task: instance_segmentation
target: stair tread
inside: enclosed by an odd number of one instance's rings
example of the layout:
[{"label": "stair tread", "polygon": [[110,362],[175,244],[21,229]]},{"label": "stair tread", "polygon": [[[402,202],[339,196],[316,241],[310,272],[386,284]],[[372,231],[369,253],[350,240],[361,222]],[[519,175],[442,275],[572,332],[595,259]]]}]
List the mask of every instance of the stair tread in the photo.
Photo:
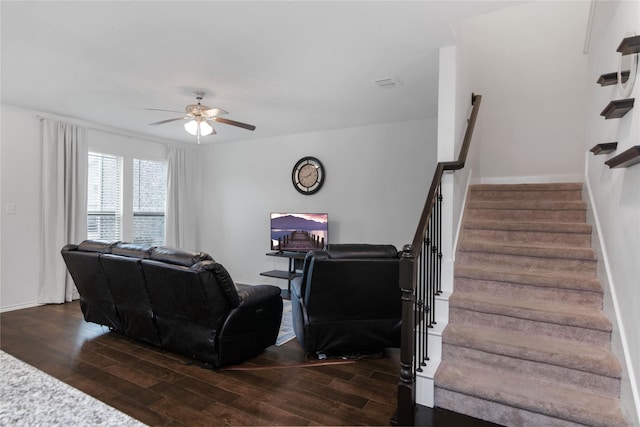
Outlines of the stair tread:
[{"label": "stair tread", "polygon": [[553,222],[531,221],[506,221],[493,220],[469,219],[464,221],[464,229],[470,229],[493,230],[520,231],[533,231],[553,233],[591,234],[592,227],[586,223],[574,222]]},{"label": "stair tread", "polygon": [[457,324],[449,324],[443,334],[443,342],[464,347],[491,353],[560,366],[614,378],[620,378],[621,368],[619,363],[609,348],[588,343],[584,343],[544,336],[527,335],[517,332],[496,328]]},{"label": "stair tread", "polygon": [[582,190],[582,183],[577,182],[573,183],[548,183],[526,184],[475,184],[470,186],[470,191],[488,191],[486,190],[495,191],[561,191]]},{"label": "stair tread", "polygon": [[527,272],[520,269],[500,268],[483,266],[465,265],[458,264],[455,268],[455,277],[461,277],[479,280],[486,280],[537,286],[552,287],[564,289],[570,289],[593,292],[602,294],[603,292],[599,279],[593,275],[575,274],[543,271]]},{"label": "stair tread", "polygon": [[550,211],[557,210],[579,210],[581,211],[586,209],[586,203],[582,201],[566,201],[544,200],[470,200],[467,204],[468,209],[510,210],[546,210]]},{"label": "stair tread", "polygon": [[531,298],[520,300],[492,295],[488,296],[484,294],[467,292],[454,292],[450,299],[450,307],[529,320],[558,324],[562,324],[607,332],[611,332],[611,323],[601,310],[595,310],[591,307],[584,307],[568,303]]},{"label": "stair tread", "polygon": [[580,247],[551,246],[547,244],[528,244],[504,242],[494,242],[479,240],[468,239],[461,242],[458,247],[460,251],[467,252],[484,252],[488,253],[527,256],[566,259],[578,259],[596,261],[596,255],[592,248]]},{"label": "stair tread", "polygon": [[499,403],[565,420],[592,425],[613,426],[629,426],[628,422],[624,417],[619,399],[582,390],[566,385],[555,384],[548,381],[495,368],[481,367],[477,365],[443,360],[440,365],[435,377],[436,387],[477,397],[486,400]]}]

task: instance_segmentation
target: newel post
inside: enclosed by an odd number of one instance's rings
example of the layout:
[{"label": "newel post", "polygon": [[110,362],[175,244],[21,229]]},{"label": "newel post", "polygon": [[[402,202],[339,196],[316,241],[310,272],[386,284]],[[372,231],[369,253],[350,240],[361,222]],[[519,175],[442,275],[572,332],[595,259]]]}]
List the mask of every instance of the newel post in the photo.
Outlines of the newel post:
[{"label": "newel post", "polygon": [[402,327],[400,360],[401,364],[397,393],[397,425],[406,426],[414,426],[415,410],[415,388],[413,370],[414,348],[414,335],[415,315],[414,311],[416,270],[417,264],[413,256],[413,249],[411,245],[405,245],[402,250],[399,268],[399,286],[401,290],[402,308]]}]

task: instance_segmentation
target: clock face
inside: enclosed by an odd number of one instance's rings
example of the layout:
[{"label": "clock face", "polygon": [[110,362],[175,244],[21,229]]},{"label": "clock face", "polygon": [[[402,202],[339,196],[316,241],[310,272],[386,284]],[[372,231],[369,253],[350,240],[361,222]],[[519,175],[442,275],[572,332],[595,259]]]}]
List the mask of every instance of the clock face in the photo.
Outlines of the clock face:
[{"label": "clock face", "polygon": [[303,194],[308,195],[316,193],[321,187],[324,181],[324,170],[322,164],[317,158],[308,156],[299,160],[294,167],[292,173],[292,182],[297,191]]}]

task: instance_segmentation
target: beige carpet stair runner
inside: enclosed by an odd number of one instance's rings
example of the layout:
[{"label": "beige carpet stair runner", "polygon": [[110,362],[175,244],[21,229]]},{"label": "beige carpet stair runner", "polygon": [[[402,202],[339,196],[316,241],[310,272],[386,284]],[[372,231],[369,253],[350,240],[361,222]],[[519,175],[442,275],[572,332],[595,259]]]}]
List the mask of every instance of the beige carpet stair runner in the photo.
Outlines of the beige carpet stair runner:
[{"label": "beige carpet stair runner", "polygon": [[629,426],[618,399],[620,388],[620,365],[610,350],[611,323],[602,311],[603,290],[596,274],[596,258],[591,246],[591,226],[586,223],[586,205],[582,200],[582,184],[554,184],[482,185],[471,186],[456,262],[454,292],[450,299],[449,323],[443,334],[442,362],[435,376],[435,404],[440,407],[508,426]]}]

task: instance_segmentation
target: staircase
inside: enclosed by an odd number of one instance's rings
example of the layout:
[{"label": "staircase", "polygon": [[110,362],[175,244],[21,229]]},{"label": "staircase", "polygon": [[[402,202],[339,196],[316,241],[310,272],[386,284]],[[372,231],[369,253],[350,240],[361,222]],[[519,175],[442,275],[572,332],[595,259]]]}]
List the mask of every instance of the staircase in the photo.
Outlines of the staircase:
[{"label": "staircase", "polygon": [[596,275],[596,258],[591,246],[591,227],[586,222],[586,205],[581,199],[583,185],[571,183],[555,184],[481,185],[471,186],[455,268],[454,291],[449,300],[449,323],[442,335],[442,360],[435,376],[435,406],[507,426],[628,426],[619,399],[621,366],[610,350],[611,324],[602,310],[603,291]]}]

